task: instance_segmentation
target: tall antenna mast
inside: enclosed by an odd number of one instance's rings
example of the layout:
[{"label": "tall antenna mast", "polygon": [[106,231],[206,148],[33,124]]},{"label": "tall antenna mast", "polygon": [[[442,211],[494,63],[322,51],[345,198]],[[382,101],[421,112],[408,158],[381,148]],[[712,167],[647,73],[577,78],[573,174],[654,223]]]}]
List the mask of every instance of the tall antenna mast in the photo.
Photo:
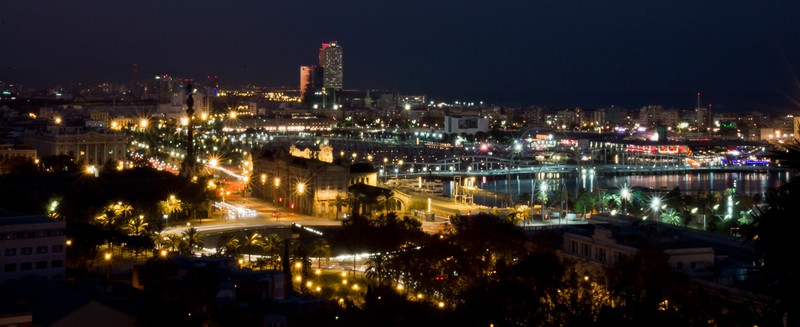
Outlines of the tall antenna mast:
[{"label": "tall antenna mast", "polygon": [[696,108],[698,108],[699,110],[700,106],[700,99],[701,93],[699,92],[697,92],[697,103]]}]

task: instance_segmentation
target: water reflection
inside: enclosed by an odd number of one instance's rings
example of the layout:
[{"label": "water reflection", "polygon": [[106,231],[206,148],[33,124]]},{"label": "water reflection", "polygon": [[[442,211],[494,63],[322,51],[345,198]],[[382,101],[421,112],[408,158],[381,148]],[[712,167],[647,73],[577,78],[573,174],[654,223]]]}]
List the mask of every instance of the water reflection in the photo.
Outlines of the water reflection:
[{"label": "water reflection", "polygon": [[[742,173],[731,172],[725,173],[703,173],[663,175],[603,176],[587,172],[574,177],[563,178],[559,176],[540,176],[543,178],[531,178],[527,176],[518,176],[511,178],[504,176],[482,176],[478,188],[496,193],[511,194],[512,200],[524,195],[529,196],[535,192],[538,183],[545,179],[555,189],[561,189],[565,184],[571,196],[575,196],[578,190],[616,189],[624,185],[631,187],[644,187],[665,191],[678,187],[683,195],[692,195],[702,190],[710,192],[721,191],[731,188],[735,189],[737,193],[749,195],[758,194],[764,195],[765,191],[779,186],[789,180],[790,174],[786,172],[778,172],[758,173],[754,172]],[[501,205],[496,197],[488,198],[480,198],[476,196],[475,203],[490,206],[497,206]],[[447,197],[451,194],[452,187],[451,183],[445,183],[444,192]]]}]

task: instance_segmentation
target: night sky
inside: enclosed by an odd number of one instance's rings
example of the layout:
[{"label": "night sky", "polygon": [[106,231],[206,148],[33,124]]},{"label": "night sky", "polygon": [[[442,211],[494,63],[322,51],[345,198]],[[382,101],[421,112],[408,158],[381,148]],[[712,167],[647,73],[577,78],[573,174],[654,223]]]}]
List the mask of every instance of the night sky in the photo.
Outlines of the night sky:
[{"label": "night sky", "polygon": [[613,105],[632,108],[653,104],[689,109],[695,106],[697,91],[703,92],[702,103],[730,110],[784,110],[800,108],[800,86],[795,75],[800,75],[800,1],[749,0],[703,1],[658,0],[640,1],[593,0],[509,1],[448,0],[232,1],[75,1],[3,0],[0,4],[0,80],[40,86],[90,84],[104,81],[130,83],[132,63],[139,65],[139,80],[163,73],[202,80],[208,75],[219,75],[221,86],[256,85],[298,87],[300,65],[317,64],[317,52],[322,42],[337,40],[344,49],[344,88],[394,90],[404,93],[425,93],[434,98],[495,103],[588,108]]}]

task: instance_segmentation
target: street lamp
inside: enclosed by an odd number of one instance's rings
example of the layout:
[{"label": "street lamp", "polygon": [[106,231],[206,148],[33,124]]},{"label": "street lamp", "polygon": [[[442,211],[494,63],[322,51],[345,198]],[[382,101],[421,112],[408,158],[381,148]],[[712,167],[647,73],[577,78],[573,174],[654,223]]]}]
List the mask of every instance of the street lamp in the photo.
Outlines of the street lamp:
[{"label": "street lamp", "polygon": [[302,201],[306,186],[304,182],[298,182],[296,186],[296,194],[297,192],[296,198],[297,206],[300,210],[302,212]]},{"label": "street lamp", "polygon": [[654,217],[657,221],[659,209],[661,208],[661,199],[658,197],[654,197],[651,201],[651,209],[652,209],[654,213]]},{"label": "street lamp", "polygon": [[621,190],[621,197],[623,201],[623,211],[626,215],[627,214],[626,205],[626,201],[627,203],[630,199],[631,193],[630,194],[630,189],[626,186],[624,186]]},{"label": "street lamp", "polygon": [[[282,202],[282,198],[280,197],[278,193],[279,193],[281,181],[280,177],[277,177],[276,175],[273,182],[275,190],[273,197],[273,204],[275,200],[275,198],[278,198],[279,202]],[[280,206],[283,203],[279,203]]]},{"label": "street lamp", "polygon": [[263,199],[264,195],[264,187],[266,183],[267,175],[262,173],[260,176],[260,180],[261,186],[259,190],[260,195]]},{"label": "street lamp", "polygon": [[545,218],[546,212],[546,204],[548,196],[547,194],[548,190],[548,188],[547,181],[542,181],[542,185],[541,183],[539,190],[540,190],[539,198],[542,202],[541,207],[542,220],[546,219]]},{"label": "street lamp", "polygon": [[396,168],[395,167],[395,171],[396,177],[397,177],[403,164],[403,160],[398,160],[398,164]]},{"label": "street lamp", "polygon": [[104,254],[104,260],[107,266],[107,278],[110,278],[111,272],[111,267],[112,263],[111,258],[112,260],[112,254],[107,252],[107,253]]}]

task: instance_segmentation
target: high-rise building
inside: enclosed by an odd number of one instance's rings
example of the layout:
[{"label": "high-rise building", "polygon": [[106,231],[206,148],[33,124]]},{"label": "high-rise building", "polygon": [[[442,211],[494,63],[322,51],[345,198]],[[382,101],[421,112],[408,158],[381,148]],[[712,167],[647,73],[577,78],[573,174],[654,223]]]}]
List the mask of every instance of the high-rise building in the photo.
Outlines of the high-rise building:
[{"label": "high-rise building", "polygon": [[793,117],[793,136],[796,140],[800,140],[800,117]]},{"label": "high-rise building", "polygon": [[342,52],[342,47],[338,45],[337,41],[332,41],[329,43],[323,43],[319,51],[319,64],[324,70],[324,87],[327,89],[340,90],[343,86],[343,75]]},{"label": "high-rise building", "polygon": [[305,94],[309,86],[309,82],[311,77],[312,70],[312,66],[300,66],[300,93],[301,97],[305,97]]},{"label": "high-rise building", "polygon": [[324,69],[321,67],[312,65],[310,66],[300,66],[300,85],[301,97],[303,101],[310,104],[318,102],[322,104],[325,100],[324,87]]}]

